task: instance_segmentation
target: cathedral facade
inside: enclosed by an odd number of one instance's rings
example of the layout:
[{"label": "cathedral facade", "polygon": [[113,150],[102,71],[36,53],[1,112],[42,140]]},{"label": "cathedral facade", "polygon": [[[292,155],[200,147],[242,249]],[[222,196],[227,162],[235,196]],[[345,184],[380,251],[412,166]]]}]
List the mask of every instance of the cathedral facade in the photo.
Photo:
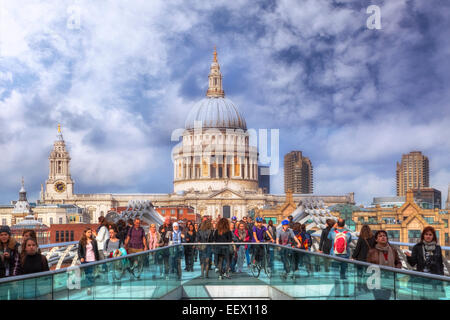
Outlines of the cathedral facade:
[{"label": "cathedral facade", "polygon": [[[241,218],[260,209],[278,206],[286,202],[286,195],[265,194],[258,186],[258,155],[256,147],[250,145],[245,119],[235,104],[225,96],[222,83],[222,77],[216,51],[214,51],[213,61],[210,68],[206,97],[195,104],[187,116],[181,142],[175,147],[172,155],[174,164],[173,177],[174,188],[172,193],[164,194],[74,194],[74,182],[70,173],[70,156],[65,144],[60,127],[58,127],[58,137],[49,156],[49,177],[41,188],[40,204],[73,204],[85,209],[92,222],[116,208],[126,206],[130,200],[150,200],[154,206],[192,206],[196,213],[203,215]],[[354,193],[339,196],[322,196],[294,194],[293,201],[297,203],[305,198],[321,198],[327,206],[342,203],[354,204]]]}]

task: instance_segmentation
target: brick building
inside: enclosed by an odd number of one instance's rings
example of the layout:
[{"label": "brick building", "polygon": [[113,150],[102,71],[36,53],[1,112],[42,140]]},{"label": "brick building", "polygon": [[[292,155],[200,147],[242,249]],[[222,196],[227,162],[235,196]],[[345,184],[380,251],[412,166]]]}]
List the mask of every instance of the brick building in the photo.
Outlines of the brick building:
[{"label": "brick building", "polygon": [[200,222],[201,217],[200,216],[200,215],[195,213],[193,208],[191,207],[179,206],[163,206],[159,207],[155,207],[155,209],[161,216],[165,217],[169,216],[170,217],[172,221],[189,220],[197,222]]},{"label": "brick building", "polygon": [[74,241],[78,241],[80,240],[85,229],[89,227],[93,230],[96,230],[99,224],[88,224],[81,223],[77,224],[54,224],[50,226],[50,243],[67,242]]}]

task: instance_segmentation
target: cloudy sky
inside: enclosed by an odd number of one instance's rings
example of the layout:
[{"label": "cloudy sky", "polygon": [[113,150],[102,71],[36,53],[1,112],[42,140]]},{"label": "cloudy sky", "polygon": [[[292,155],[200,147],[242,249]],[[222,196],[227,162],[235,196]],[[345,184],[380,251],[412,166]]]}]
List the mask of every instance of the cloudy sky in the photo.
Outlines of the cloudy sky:
[{"label": "cloudy sky", "polygon": [[[213,48],[216,44],[223,75],[225,94],[239,107],[250,129],[280,129],[280,166],[284,153],[300,149],[314,164],[315,194],[343,194],[354,191],[357,203],[369,204],[374,196],[395,195],[395,165],[403,153],[419,150],[430,158],[431,186],[441,190],[445,201],[450,180],[450,19],[450,2],[413,0],[339,0],[217,1],[133,0],[14,1],[2,0],[0,11],[0,203],[5,204],[17,199],[22,175],[31,201],[39,198],[40,186],[48,175],[48,158],[60,122],[72,158],[71,167],[76,193],[159,193],[172,192],[173,172],[170,153],[176,142],[171,142],[171,132],[182,127],[191,106],[205,95]],[[367,7],[374,4],[381,8],[381,30],[367,29]],[[283,193],[283,171],[280,167],[280,174],[272,177],[272,193]]]}]

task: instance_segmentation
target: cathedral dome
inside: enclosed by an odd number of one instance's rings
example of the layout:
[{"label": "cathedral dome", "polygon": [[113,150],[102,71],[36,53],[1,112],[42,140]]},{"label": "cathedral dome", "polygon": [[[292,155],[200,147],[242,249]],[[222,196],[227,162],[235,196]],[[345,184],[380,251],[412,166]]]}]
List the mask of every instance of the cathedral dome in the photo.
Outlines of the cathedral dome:
[{"label": "cathedral dome", "polygon": [[240,129],[247,130],[245,119],[243,118],[238,109],[232,101],[223,97],[207,97],[196,103],[189,113],[185,123],[185,129],[194,129],[195,121],[201,121],[202,125],[202,128],[221,128]]},{"label": "cathedral dome", "polygon": [[231,100],[225,98],[225,95],[222,84],[222,75],[220,71],[220,66],[217,59],[217,52],[214,47],[213,60],[210,67],[210,72],[208,78],[208,88],[205,98],[195,104],[188,115],[185,124],[185,129],[194,129],[196,121],[201,121],[202,128],[241,129],[246,130],[246,123],[238,109]]}]

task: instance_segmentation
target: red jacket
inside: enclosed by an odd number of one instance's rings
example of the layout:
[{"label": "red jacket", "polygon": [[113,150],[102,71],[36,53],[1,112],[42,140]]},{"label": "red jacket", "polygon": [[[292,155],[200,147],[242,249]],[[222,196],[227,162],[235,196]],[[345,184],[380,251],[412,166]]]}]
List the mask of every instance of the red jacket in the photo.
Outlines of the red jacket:
[{"label": "red jacket", "polygon": [[[239,239],[238,229],[235,229],[234,232],[234,237],[235,237],[234,241],[238,242],[242,242],[242,241],[237,240]],[[246,229],[244,229],[246,235],[244,240],[243,242],[249,242],[250,241],[250,237],[248,233],[248,230]],[[247,245],[245,247],[247,250]]]}]

